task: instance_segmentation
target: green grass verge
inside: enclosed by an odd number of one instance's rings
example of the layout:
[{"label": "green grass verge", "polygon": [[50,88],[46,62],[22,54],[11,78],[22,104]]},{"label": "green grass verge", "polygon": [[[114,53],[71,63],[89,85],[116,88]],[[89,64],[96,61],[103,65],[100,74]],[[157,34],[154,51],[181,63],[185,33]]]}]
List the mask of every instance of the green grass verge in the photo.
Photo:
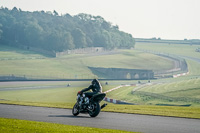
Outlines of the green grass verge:
[{"label": "green grass verge", "polygon": [[57,133],[64,132],[70,132],[70,133],[74,132],[81,133],[85,131],[85,132],[90,133],[128,133],[128,131],[117,130],[109,129],[94,128],[88,127],[75,126],[59,124],[43,122],[39,122],[23,120],[12,119],[0,118],[0,132],[3,133],[40,133],[53,132]]},{"label": "green grass verge", "polygon": [[115,112],[128,113],[139,114],[154,115],[163,116],[176,117],[191,118],[195,118],[200,119],[200,108],[198,107],[182,107],[162,106],[144,105],[113,105],[113,104],[108,106],[104,109],[103,109],[104,111]]}]

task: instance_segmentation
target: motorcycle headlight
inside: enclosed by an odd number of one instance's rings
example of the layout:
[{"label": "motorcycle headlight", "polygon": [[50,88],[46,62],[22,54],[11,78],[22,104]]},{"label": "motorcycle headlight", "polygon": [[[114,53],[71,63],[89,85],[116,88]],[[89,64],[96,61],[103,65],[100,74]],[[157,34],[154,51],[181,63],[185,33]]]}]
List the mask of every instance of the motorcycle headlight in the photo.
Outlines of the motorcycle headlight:
[{"label": "motorcycle headlight", "polygon": [[85,94],[83,94],[83,97],[85,97]]}]

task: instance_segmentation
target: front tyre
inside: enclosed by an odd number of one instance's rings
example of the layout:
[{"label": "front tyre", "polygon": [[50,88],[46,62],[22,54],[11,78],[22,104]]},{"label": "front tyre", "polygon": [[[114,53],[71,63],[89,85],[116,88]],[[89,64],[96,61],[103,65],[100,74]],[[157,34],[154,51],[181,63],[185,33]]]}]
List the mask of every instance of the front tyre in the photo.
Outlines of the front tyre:
[{"label": "front tyre", "polygon": [[95,117],[99,114],[101,109],[100,106],[98,102],[95,102],[90,105],[91,109],[90,108],[88,112],[91,117]]},{"label": "front tyre", "polygon": [[78,103],[76,103],[73,108],[72,110],[72,114],[75,116],[77,116],[79,113],[79,107]]}]

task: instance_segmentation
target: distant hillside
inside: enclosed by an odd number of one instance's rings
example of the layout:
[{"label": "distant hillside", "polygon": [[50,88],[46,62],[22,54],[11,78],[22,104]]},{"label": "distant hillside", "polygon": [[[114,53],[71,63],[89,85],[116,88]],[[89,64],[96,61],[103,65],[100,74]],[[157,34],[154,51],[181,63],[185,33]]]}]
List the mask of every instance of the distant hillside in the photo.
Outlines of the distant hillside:
[{"label": "distant hillside", "polygon": [[200,40],[198,39],[191,39],[187,40],[189,39],[179,40],[170,40],[158,38],[135,38],[135,42],[139,42],[152,43],[160,43],[175,44],[185,44],[194,45],[192,44],[196,45],[200,45]]},{"label": "distant hillside", "polygon": [[[101,75],[95,73],[90,69],[91,67],[96,68],[112,68],[135,69],[140,69],[157,70],[155,71],[163,70],[167,70],[173,68],[173,62],[165,58],[151,54],[145,53],[139,51],[133,50],[125,50],[123,49],[111,52],[109,51],[101,53],[95,52],[97,53],[85,54],[69,54],[61,56],[54,58],[47,57],[34,52],[28,50],[24,50],[3,45],[0,45],[0,78],[7,79],[15,79],[19,78],[30,79],[83,79],[102,78],[107,79],[112,77],[108,73]],[[126,77],[130,78],[130,74]]]},{"label": "distant hillside", "polygon": [[88,47],[103,47],[107,49],[120,48],[129,48],[134,47],[135,42],[133,37],[130,34],[120,31],[118,25],[113,25],[109,22],[105,21],[101,16],[94,16],[87,14],[83,14],[83,13],[73,16],[69,14],[59,15],[55,10],[54,12],[36,11],[32,12],[24,11],[15,7],[11,11],[7,8],[0,8],[0,44],[5,45],[19,46],[17,45],[27,46],[27,48],[32,47],[55,52],[60,52],[71,49],[83,48]]}]

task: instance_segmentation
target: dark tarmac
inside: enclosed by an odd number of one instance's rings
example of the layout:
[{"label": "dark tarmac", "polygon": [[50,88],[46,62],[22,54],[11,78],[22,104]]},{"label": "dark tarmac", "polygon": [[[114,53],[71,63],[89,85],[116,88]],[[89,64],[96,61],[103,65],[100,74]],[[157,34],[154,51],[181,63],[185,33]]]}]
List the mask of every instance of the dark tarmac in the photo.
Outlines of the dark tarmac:
[{"label": "dark tarmac", "polygon": [[200,119],[193,119],[181,118],[169,117],[155,116],[147,115],[127,114],[119,113],[101,112],[97,117],[93,118],[89,117],[89,115],[87,114],[81,114],[77,117],[73,116],[70,109],[49,108],[43,107],[24,106],[0,104],[0,117],[5,118],[12,118],[25,120],[38,121],[46,122],[63,124],[70,125],[76,125],[81,126],[101,128],[112,129],[116,129],[129,131],[149,133],[200,133]]}]

